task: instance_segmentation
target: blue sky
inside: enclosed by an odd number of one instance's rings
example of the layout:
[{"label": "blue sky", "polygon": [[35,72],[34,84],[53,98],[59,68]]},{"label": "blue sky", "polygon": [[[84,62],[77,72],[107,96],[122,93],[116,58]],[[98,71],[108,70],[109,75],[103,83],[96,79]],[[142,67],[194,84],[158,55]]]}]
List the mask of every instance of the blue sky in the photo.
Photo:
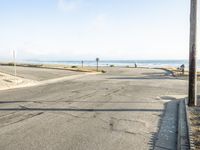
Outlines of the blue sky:
[{"label": "blue sky", "polygon": [[17,51],[17,58],[20,60],[34,59],[43,60],[79,60],[86,59],[91,60],[97,57],[104,59],[188,59],[189,29],[189,18],[190,0],[125,0],[0,0],[0,59],[5,60],[11,59],[13,49]]}]

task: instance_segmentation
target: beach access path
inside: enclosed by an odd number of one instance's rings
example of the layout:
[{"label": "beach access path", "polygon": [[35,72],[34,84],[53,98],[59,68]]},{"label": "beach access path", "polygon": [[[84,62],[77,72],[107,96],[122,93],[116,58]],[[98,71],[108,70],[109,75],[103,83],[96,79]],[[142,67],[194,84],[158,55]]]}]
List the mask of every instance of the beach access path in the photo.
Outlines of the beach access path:
[{"label": "beach access path", "polygon": [[[162,142],[157,143],[160,133],[163,128],[162,124],[165,114],[170,114],[171,109],[175,109],[176,100],[184,97],[187,93],[187,81],[172,77],[165,70],[152,69],[132,68],[106,67],[102,68],[108,72],[104,74],[90,75],[70,80],[33,87],[29,87],[4,91],[0,91],[0,149],[7,150],[21,150],[25,149],[34,150],[64,150],[125,150],[143,150],[156,148],[171,149],[176,148],[176,139],[167,137],[169,141],[165,140],[164,145],[158,145]],[[22,73],[28,77],[29,75],[34,77],[39,73],[35,73],[36,68],[29,69],[26,73]],[[168,128],[172,125],[175,126],[173,116],[168,122]],[[174,129],[171,135],[176,136],[176,132]],[[46,72],[41,70],[40,74],[45,73]],[[170,142],[170,144],[165,143]]]}]

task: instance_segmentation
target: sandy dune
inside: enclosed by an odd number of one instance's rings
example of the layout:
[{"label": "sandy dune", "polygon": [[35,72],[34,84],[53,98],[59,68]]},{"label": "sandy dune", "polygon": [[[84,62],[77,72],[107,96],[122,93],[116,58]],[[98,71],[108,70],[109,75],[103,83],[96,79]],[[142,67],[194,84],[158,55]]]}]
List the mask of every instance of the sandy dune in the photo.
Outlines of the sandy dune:
[{"label": "sandy dune", "polygon": [[26,79],[18,77],[13,76],[8,74],[2,73],[0,71],[0,90],[3,90],[15,88],[23,86],[23,87],[32,85],[37,83],[39,81],[29,80],[31,79]]}]

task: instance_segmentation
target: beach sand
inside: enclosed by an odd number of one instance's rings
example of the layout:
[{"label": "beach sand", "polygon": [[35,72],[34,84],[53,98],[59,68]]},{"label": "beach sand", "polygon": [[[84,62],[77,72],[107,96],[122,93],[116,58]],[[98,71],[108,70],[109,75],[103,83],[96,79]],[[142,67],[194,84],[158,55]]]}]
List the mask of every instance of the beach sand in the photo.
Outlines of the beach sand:
[{"label": "beach sand", "polygon": [[26,79],[19,77],[15,77],[15,76],[3,73],[0,72],[0,90],[3,90],[15,88],[23,86],[24,87],[32,85],[37,83],[38,82],[33,80],[27,79]]}]

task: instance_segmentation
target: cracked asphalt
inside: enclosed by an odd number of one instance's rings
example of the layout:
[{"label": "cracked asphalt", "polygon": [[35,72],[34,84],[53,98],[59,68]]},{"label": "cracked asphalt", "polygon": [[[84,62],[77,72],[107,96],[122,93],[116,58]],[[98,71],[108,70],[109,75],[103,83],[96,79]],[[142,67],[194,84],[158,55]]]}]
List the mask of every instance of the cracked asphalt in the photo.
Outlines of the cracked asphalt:
[{"label": "cracked asphalt", "polygon": [[[86,76],[81,78],[35,87],[31,87],[4,91],[0,91],[0,149],[5,150],[125,150],[140,150],[153,149],[156,141],[167,103],[171,100],[176,100],[177,97],[184,97],[187,93],[187,81],[175,78],[171,76],[166,71],[155,69],[147,69],[119,68],[115,67],[113,68],[102,68],[108,72],[104,74]],[[35,75],[46,77],[45,71]],[[34,72],[34,68],[32,68],[30,72]],[[27,77],[30,75],[26,72]]]}]

